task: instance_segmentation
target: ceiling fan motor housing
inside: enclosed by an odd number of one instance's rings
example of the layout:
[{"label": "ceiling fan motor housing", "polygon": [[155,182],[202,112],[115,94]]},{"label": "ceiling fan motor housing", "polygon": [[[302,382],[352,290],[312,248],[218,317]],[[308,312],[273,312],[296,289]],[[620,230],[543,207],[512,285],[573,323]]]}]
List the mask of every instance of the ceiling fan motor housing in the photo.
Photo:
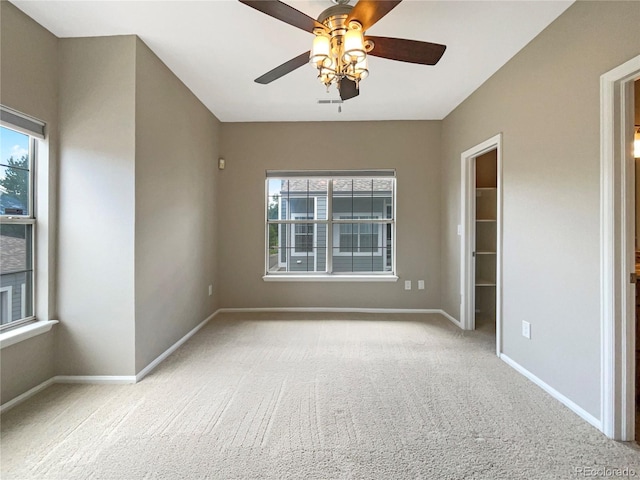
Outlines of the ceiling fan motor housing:
[{"label": "ceiling fan motor housing", "polygon": [[349,5],[337,4],[326,9],[319,15],[317,20],[328,28],[330,37],[333,37],[345,34],[347,29],[346,20],[353,7]]}]

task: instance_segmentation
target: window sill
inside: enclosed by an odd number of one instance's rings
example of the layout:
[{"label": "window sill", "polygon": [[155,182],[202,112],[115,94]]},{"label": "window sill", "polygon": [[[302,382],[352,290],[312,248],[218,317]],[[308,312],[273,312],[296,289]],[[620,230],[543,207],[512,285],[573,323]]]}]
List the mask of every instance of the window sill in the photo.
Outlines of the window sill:
[{"label": "window sill", "polygon": [[50,331],[54,324],[60,323],[56,320],[48,320],[46,321],[37,321],[5,332],[0,334],[0,350],[28,339]]},{"label": "window sill", "polygon": [[398,282],[398,276],[394,275],[291,275],[283,274],[281,275],[266,275],[262,277],[265,282]]}]

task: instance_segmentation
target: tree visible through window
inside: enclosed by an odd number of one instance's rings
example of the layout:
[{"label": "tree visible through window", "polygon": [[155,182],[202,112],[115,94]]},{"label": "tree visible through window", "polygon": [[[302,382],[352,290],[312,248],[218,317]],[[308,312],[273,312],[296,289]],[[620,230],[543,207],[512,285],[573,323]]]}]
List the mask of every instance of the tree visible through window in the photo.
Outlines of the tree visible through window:
[{"label": "tree visible through window", "polygon": [[366,174],[362,176],[333,172],[329,175],[304,176],[303,172],[279,176],[277,172],[268,172],[267,185],[266,225],[267,231],[267,274],[297,273],[354,274],[393,274],[393,244],[395,236],[394,202],[395,196],[395,179],[393,170],[378,175]]},{"label": "tree visible through window", "polygon": [[32,173],[33,139],[29,136],[5,127],[0,127],[0,217],[2,221],[0,225],[0,327],[33,317],[33,231],[35,220],[33,212],[33,177]]}]

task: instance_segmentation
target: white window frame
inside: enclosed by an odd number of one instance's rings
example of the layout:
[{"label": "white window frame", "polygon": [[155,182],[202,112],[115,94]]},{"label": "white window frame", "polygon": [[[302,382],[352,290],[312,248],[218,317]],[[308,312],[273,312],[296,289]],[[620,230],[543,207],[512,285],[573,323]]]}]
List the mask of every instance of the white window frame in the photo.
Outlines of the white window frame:
[{"label": "white window frame", "polygon": [[[46,126],[44,122],[0,104],[0,125],[30,136],[33,140],[33,151],[31,156],[32,168],[31,216],[33,249],[32,247],[32,264],[33,270],[31,294],[33,295],[32,306],[34,316],[10,323],[8,327],[0,331],[0,350],[50,331],[53,326],[60,322],[52,318],[52,305],[49,294],[55,266],[49,242],[54,240],[52,234],[55,230],[51,223],[54,206],[55,186],[50,182],[52,173],[55,169],[55,160],[49,157],[49,144],[46,138]],[[0,218],[3,222],[10,223],[10,219]]]},{"label": "white window frame", "polygon": [[24,215],[10,215],[0,214],[0,223],[7,225],[11,224],[18,225],[31,225],[31,293],[30,297],[32,315],[25,316],[26,310],[26,284],[23,284],[21,296],[22,300],[21,313],[21,318],[0,326],[0,333],[28,323],[34,322],[36,319],[35,313],[36,307],[36,248],[37,226],[35,213],[36,205],[35,199],[36,195],[36,188],[35,184],[36,176],[36,167],[37,145],[36,138],[29,132],[5,122],[1,122],[0,127],[28,136],[29,148],[28,156],[29,162],[29,187],[27,203],[28,214]]},{"label": "white window frame", "polygon": [[[384,170],[384,175],[372,170],[370,171],[305,171],[287,172],[267,171],[267,177],[265,181],[265,267],[263,279],[268,281],[397,281],[396,268],[396,253],[397,249],[396,230],[396,212],[397,182],[394,170]],[[326,271],[322,272],[269,271],[269,225],[276,224],[281,228],[289,224],[301,223],[300,220],[305,220],[316,225],[325,225],[327,230],[326,251]],[[269,181],[276,179],[281,180],[302,179],[308,179],[315,178],[328,180],[328,185],[326,203],[327,219],[298,219],[293,217],[289,219],[282,219],[282,211],[277,219],[268,219],[269,191]],[[333,182],[339,178],[376,178],[392,179],[391,205],[386,205],[382,215],[360,219],[356,218],[343,219],[339,218],[333,218],[334,213],[332,208],[333,192]],[[342,223],[349,224],[370,224],[375,223],[380,225],[378,232],[379,240],[378,245],[383,245],[373,256],[383,257],[384,270],[368,272],[333,272],[333,256],[355,255],[362,256],[372,256],[372,252],[356,252],[352,253],[340,252],[333,253],[333,248],[336,243],[334,235],[339,230],[334,226]],[[386,224],[391,224],[391,239],[393,247],[390,267],[382,249],[387,247]],[[317,227],[314,227],[314,246],[317,246]],[[305,256],[310,254],[292,252],[290,256]],[[317,217],[318,200],[316,196],[314,217]],[[294,233],[291,232],[289,240],[295,243]],[[383,217],[390,208],[390,218]],[[279,267],[287,267],[281,264],[279,255]]]}]

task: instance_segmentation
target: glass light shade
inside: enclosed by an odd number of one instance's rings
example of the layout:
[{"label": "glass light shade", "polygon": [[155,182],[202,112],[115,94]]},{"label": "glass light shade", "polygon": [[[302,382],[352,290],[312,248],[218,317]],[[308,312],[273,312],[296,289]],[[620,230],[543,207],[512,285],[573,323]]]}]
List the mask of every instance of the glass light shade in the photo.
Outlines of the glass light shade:
[{"label": "glass light shade", "polygon": [[330,40],[328,36],[322,35],[316,35],[315,39],[314,37],[310,58],[310,63],[318,67],[325,65],[330,58],[330,53],[331,49]]},{"label": "glass light shade", "polygon": [[356,63],[363,60],[366,56],[362,31],[355,29],[349,29],[344,36],[343,51],[343,61],[350,63]]},{"label": "glass light shade", "polygon": [[348,79],[358,82],[364,79],[368,76],[368,63],[366,55],[365,58],[358,62],[354,64],[349,64],[345,70],[345,74]]},{"label": "glass light shade", "polygon": [[634,141],[634,157],[640,159],[640,129],[638,129],[635,134]]},{"label": "glass light shade", "polygon": [[360,80],[367,78],[369,73],[368,68],[368,61],[366,55],[363,59],[356,63],[355,67],[354,68],[354,73],[356,77]]}]

